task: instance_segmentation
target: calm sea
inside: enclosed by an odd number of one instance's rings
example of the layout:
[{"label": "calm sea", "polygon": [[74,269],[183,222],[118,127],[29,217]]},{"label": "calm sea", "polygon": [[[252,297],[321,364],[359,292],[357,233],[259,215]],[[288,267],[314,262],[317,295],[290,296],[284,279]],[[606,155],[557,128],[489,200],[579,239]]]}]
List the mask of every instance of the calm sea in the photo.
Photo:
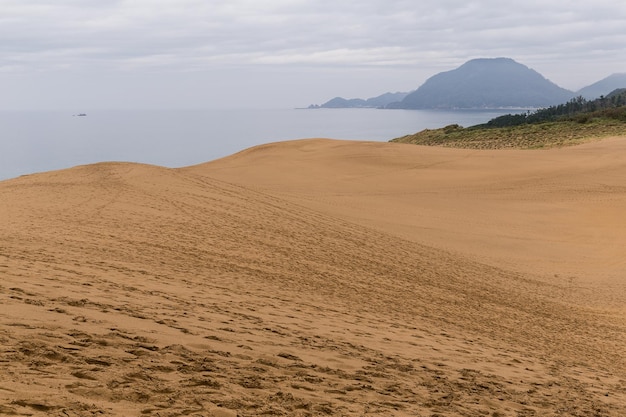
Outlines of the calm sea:
[{"label": "calm sea", "polygon": [[384,141],[428,128],[439,128],[455,122],[465,127],[485,122],[511,110],[448,111],[388,110],[366,109],[287,109],[283,110],[119,111],[92,111],[82,118],[66,112],[38,111],[0,111],[0,180],[31,173],[53,170],[102,161],[131,161],[171,167],[180,167],[214,160],[262,143],[314,137]]}]

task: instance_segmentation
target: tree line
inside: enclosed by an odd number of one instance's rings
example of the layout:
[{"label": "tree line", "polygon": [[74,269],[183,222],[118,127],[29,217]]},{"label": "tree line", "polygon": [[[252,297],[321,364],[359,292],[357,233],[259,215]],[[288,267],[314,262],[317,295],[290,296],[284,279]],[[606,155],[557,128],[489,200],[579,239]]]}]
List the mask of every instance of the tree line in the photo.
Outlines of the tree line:
[{"label": "tree line", "polygon": [[519,114],[509,114],[497,117],[478,127],[489,128],[506,127],[555,121],[562,120],[575,120],[584,124],[593,117],[601,117],[618,119],[626,121],[626,88],[616,90],[606,96],[602,96],[594,100],[587,100],[581,96],[576,97],[565,103]]}]

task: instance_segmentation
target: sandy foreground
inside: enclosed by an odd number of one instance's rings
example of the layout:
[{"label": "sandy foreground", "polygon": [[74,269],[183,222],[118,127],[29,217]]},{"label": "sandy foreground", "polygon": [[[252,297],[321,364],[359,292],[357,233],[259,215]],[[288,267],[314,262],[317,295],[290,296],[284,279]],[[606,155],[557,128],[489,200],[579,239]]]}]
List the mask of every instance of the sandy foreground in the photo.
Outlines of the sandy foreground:
[{"label": "sandy foreground", "polygon": [[103,163],[0,181],[0,415],[105,416],[399,415],[432,416],[626,416],[626,138],[614,138],[569,148],[531,151],[478,151],[421,147],[412,145],[315,139],[263,145],[208,164],[176,169],[125,163]]}]

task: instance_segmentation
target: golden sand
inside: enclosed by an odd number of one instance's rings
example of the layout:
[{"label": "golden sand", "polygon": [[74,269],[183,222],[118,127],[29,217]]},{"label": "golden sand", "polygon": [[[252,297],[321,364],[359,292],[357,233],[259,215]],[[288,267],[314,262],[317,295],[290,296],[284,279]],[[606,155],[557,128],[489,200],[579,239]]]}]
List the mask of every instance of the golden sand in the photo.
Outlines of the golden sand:
[{"label": "golden sand", "polygon": [[626,406],[626,138],[614,138],[569,148],[535,151],[479,151],[422,147],[411,145],[315,139],[268,144],[216,161],[179,170],[127,163],[103,163],[0,181],[0,414],[43,416],[250,416],[254,415],[571,416],[624,416]]}]

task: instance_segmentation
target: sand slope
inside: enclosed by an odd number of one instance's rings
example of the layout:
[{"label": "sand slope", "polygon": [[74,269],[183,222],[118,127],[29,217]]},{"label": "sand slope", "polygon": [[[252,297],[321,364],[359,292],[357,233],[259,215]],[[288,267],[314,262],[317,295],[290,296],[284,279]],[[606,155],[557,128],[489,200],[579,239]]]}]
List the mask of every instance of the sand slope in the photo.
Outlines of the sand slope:
[{"label": "sand slope", "polygon": [[614,139],[567,149],[536,152],[474,152],[393,144],[310,140],[264,145],[212,163],[176,170],[136,164],[106,163],[23,177],[0,183],[0,414],[78,416],[105,415],[173,416],[178,415],[409,415],[478,416],[623,415],[626,405],[626,297],[624,288],[626,224],[622,215],[626,205],[626,139]]},{"label": "sand slope", "polygon": [[626,139],[615,138],[574,147],[537,151],[485,151],[446,149],[397,144],[324,141],[297,141],[254,148],[225,159],[189,169],[257,189],[265,190],[324,212],[414,241],[441,248],[512,269],[553,278],[555,273],[562,276],[558,284],[571,283],[583,286],[589,282],[600,283],[611,292],[626,295],[624,276],[626,267],[626,193]]}]

